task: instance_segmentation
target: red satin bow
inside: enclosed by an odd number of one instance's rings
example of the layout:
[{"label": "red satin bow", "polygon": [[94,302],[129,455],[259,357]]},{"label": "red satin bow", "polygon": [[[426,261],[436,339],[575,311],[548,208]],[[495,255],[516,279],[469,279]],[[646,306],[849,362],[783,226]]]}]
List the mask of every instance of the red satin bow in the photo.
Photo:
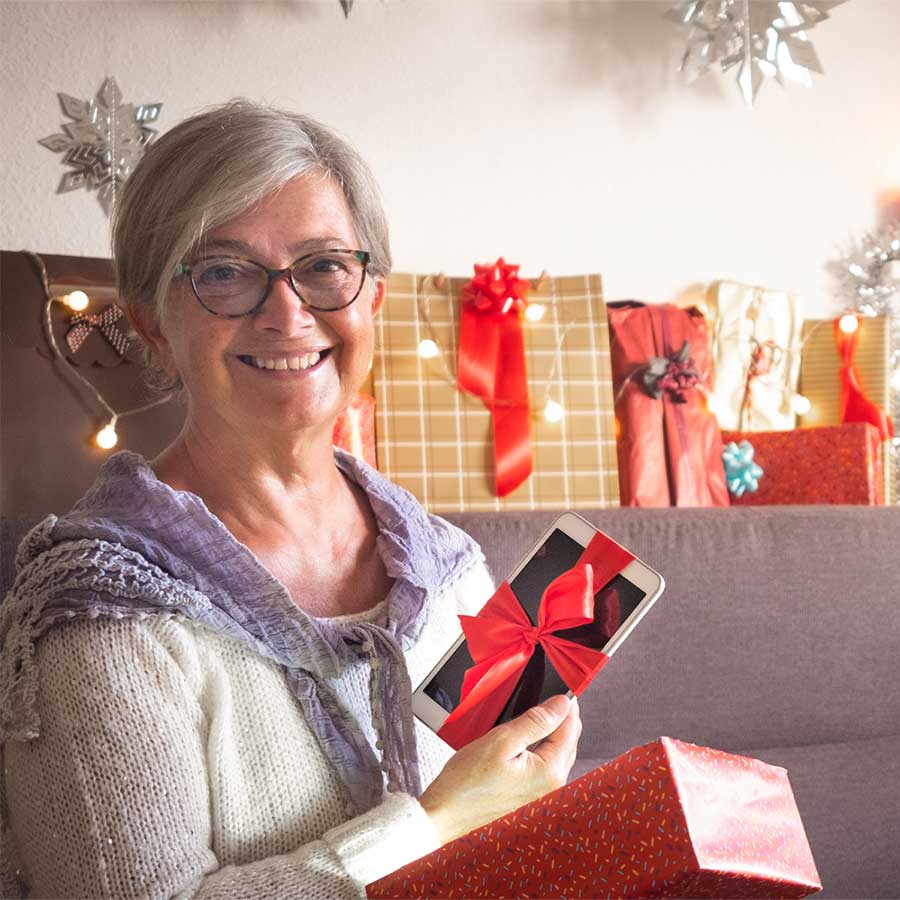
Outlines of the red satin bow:
[{"label": "red satin bow", "polygon": [[859,379],[859,373],[854,363],[854,358],[858,343],[863,320],[860,320],[860,327],[849,335],[839,328],[839,319],[835,319],[834,326],[835,338],[842,361],[842,367],[840,371],[841,386],[840,407],[841,423],[850,423],[863,422],[872,424],[879,430],[881,441],[894,437],[894,425],[889,415],[866,396]]},{"label": "red satin bow", "polygon": [[[478,615],[459,617],[475,665],[465,672],[459,704],[446,720],[437,734],[456,750],[486,733],[494,724],[506,705],[538,644],[543,648],[550,662],[574,694],[579,695],[609,658],[605,653],[560,637],[553,633],[593,622],[595,589],[604,586],[633,559],[633,555],[602,533],[597,533],[574,567],[555,579],[543,593],[538,612],[538,624],[533,626],[507,581],[503,582]],[[597,623],[607,637],[611,637],[621,622],[617,608],[605,610],[604,622]]]},{"label": "red satin bow", "polygon": [[463,288],[461,299],[457,382],[461,389],[481,398],[492,414],[496,492],[499,497],[509,494],[528,478],[532,470],[531,426],[521,315],[527,305],[528,280],[518,278],[518,266],[506,264],[502,257],[492,265],[475,265],[476,276]]}]

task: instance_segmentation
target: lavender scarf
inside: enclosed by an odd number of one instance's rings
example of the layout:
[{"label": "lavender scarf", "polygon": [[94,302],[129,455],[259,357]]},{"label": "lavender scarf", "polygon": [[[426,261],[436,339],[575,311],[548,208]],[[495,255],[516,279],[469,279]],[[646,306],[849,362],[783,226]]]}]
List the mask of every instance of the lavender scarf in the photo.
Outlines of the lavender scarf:
[{"label": "lavender scarf", "polygon": [[[335,448],[335,462],[345,476],[365,490],[378,523],[377,549],[394,584],[388,597],[385,626],[369,622],[338,623],[314,619],[297,607],[284,587],[193,493],[174,490],[158,479],[140,454],[118,451],[103,464],[93,486],[66,516],[48,516],[28,533],[16,551],[17,579],[0,608],[0,740],[37,738],[40,724],[36,709],[37,675],[33,660],[35,641],[51,627],[78,618],[178,615],[237,640],[283,667],[286,683],[299,702],[309,724],[348,791],[348,813],[360,813],[377,805],[382,799],[382,766],[391,784],[417,797],[421,792],[411,702],[411,685],[402,651],[415,643],[427,617],[427,604],[483,557],[475,541],[439,517],[427,515],[413,496],[358,459]],[[370,661],[373,720],[385,756],[380,762],[351,714],[341,704],[329,682],[357,660]]]}]

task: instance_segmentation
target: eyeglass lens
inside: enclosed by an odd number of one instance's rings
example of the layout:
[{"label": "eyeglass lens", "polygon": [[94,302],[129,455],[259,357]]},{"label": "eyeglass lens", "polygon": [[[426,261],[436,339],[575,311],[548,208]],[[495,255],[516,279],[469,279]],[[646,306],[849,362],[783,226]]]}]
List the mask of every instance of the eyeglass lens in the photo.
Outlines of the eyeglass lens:
[{"label": "eyeglass lens", "polygon": [[[216,257],[201,261],[192,267],[192,279],[198,297],[209,309],[221,315],[232,316],[248,313],[258,305],[268,289],[269,276],[265,268],[251,261],[224,257]],[[297,291],[308,306],[324,310],[335,310],[347,305],[355,298],[361,288],[366,266],[353,252],[340,253],[324,251],[297,261],[291,269],[291,277]]]}]

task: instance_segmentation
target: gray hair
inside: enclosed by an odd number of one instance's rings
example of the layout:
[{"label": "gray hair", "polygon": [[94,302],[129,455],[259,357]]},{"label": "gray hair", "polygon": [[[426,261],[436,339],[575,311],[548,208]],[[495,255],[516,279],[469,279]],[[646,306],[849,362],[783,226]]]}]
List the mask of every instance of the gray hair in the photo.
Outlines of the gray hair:
[{"label": "gray hair", "polygon": [[[261,105],[245,99],[237,99],[184,120],[151,145],[123,187],[112,220],[113,249],[120,300],[124,303],[150,305],[157,319],[164,313],[170,284],[178,264],[190,257],[211,230],[236,217],[299,175],[316,172],[332,177],[343,191],[362,248],[370,253],[369,273],[385,278],[392,269],[388,230],[378,188],[370,169],[352,145],[318,122],[306,116]],[[146,383],[158,393],[180,392],[183,387],[180,377],[173,379],[163,370],[149,345],[145,347]]]}]

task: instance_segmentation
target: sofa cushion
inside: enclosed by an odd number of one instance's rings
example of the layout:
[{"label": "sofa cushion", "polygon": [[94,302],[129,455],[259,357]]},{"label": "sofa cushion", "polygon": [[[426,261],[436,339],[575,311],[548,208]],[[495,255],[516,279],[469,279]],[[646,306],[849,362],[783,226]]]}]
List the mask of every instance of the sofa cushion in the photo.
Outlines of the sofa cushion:
[{"label": "sofa cushion", "polygon": [[[841,743],[746,750],[739,753],[786,769],[823,886],[820,898],[900,898],[900,735]],[[579,758],[570,774],[571,780],[605,763],[609,759]]]}]

